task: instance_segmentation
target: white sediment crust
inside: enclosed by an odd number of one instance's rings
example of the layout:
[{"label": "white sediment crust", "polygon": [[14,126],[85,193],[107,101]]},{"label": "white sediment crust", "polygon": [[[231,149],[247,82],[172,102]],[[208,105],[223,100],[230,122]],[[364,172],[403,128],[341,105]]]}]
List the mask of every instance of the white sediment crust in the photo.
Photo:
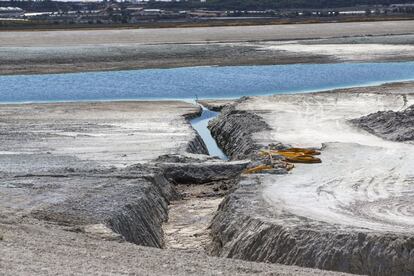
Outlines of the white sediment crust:
[{"label": "white sediment crust", "polygon": [[258,112],[271,127],[273,131],[256,134],[256,140],[264,144],[270,141],[277,141],[299,147],[313,147],[322,148],[322,164],[298,165],[290,175],[270,175],[262,177],[265,188],[263,194],[265,199],[279,211],[347,228],[357,228],[362,231],[414,232],[414,208],[412,204],[414,197],[414,144],[386,141],[351,125],[346,121],[380,110],[400,110],[414,103],[414,95],[359,93],[326,93],[287,95],[254,98],[240,105],[239,108]]},{"label": "white sediment crust", "polygon": [[[161,155],[181,152],[185,152],[188,143],[194,139],[196,134],[184,117],[185,115],[198,112],[198,107],[193,104],[175,101],[155,102],[148,102],[130,101],[128,102],[98,102],[39,104],[17,105],[3,105],[0,109],[0,115],[4,118],[3,127],[5,134],[0,147],[0,155],[9,155],[9,161],[1,168],[7,172],[7,167],[12,165],[11,157],[25,154],[34,156],[48,153],[51,158],[70,156],[82,161],[93,162],[100,165],[121,167],[149,161]],[[70,166],[66,161],[63,166]],[[37,164],[26,164],[31,167]],[[51,165],[56,166],[56,160]],[[48,164],[43,165],[47,170]],[[8,135],[14,139],[7,139]]]},{"label": "white sediment crust", "polygon": [[297,43],[282,43],[277,45],[272,45],[259,47],[259,49],[266,50],[286,51],[296,53],[314,54],[334,57],[340,60],[346,61],[373,60],[377,60],[390,58],[394,56],[409,57],[414,53],[414,46],[412,45],[367,44],[327,44],[309,45]]}]

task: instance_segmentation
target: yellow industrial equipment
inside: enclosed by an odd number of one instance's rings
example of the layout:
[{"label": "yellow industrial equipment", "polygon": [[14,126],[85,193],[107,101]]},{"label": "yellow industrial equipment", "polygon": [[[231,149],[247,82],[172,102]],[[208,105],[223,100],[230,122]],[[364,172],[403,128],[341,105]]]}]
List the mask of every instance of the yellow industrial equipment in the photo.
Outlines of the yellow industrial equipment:
[{"label": "yellow industrial equipment", "polygon": [[294,148],[287,148],[289,149],[279,150],[261,150],[258,155],[264,156],[268,156],[272,159],[274,158],[272,157],[279,155],[279,156],[283,156],[287,162],[298,163],[321,163],[321,159],[313,156],[316,155],[320,155],[320,152],[316,150],[312,149]]},{"label": "yellow industrial equipment", "polygon": [[250,174],[259,173],[264,171],[273,169],[273,167],[269,165],[261,165],[251,168],[245,170],[244,173],[246,174]]}]

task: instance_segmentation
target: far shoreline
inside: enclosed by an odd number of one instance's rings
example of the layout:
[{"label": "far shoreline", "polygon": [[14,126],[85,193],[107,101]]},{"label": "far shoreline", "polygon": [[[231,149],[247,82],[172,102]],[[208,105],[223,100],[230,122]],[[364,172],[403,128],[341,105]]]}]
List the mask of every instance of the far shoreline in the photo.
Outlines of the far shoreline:
[{"label": "far shoreline", "polygon": [[377,88],[383,90],[377,93],[391,93],[395,89],[400,89],[398,90],[406,89],[414,91],[414,79],[410,80],[405,80],[386,82],[370,83],[366,85],[359,85],[333,88],[329,88],[321,90],[290,92],[273,93],[257,95],[247,95],[238,97],[220,98],[203,98],[197,99],[175,98],[156,99],[158,98],[148,99],[143,98],[141,99],[99,99],[77,100],[66,100],[36,101],[14,102],[0,102],[0,106],[11,106],[15,105],[18,106],[25,105],[29,106],[34,105],[64,105],[88,104],[111,103],[145,102],[158,103],[177,103],[181,102],[188,103],[195,105],[200,104],[211,110],[220,105],[224,103],[229,103],[245,97],[270,97],[280,95],[290,95],[305,94],[312,95],[317,94],[340,93],[352,92],[357,91],[363,93],[366,89],[372,93],[372,88]]},{"label": "far shoreline", "polygon": [[[130,66],[132,67],[109,68],[94,68],[83,70],[69,69],[60,71],[60,70],[45,71],[40,70],[21,72],[15,71],[8,73],[2,71],[0,66],[0,77],[15,76],[32,76],[51,75],[72,74],[93,73],[122,72],[146,70],[163,70],[187,68],[217,67],[238,67],[261,66],[272,66],[295,65],[313,65],[336,64],[355,64],[362,63],[360,64],[379,63],[407,63],[414,62],[414,60],[373,60],[375,61],[365,60],[351,62],[345,61],[338,61],[326,59],[326,61],[318,62],[300,62],[296,59],[289,62],[277,63],[271,62],[267,63],[255,62],[246,64],[246,63],[234,61],[234,63],[218,64],[196,64],[192,65],[184,64],[170,65],[149,67],[147,66],[138,67]],[[396,81],[399,82],[403,82],[406,80]]]},{"label": "far shoreline", "polygon": [[323,23],[239,26],[138,29],[98,29],[61,31],[57,30],[15,31],[0,32],[0,75],[52,74],[63,73],[172,68],[202,66],[240,66],[302,64],[321,64],[351,62],[397,62],[414,61],[414,20],[397,21],[363,22]]},{"label": "far shoreline", "polygon": [[298,19],[292,18],[262,18],[236,19],[221,18],[196,21],[190,21],[170,22],[166,21],[152,22],[144,22],[137,24],[105,24],[101,25],[97,24],[93,25],[83,24],[62,24],[58,25],[48,24],[32,24],[24,22],[16,25],[5,25],[0,28],[0,32],[17,31],[56,31],[97,30],[112,30],[135,29],[141,29],[190,28],[221,27],[244,27],[248,26],[277,25],[294,25],[301,24],[305,25],[312,24],[348,23],[396,21],[409,21],[414,20],[414,18],[410,16],[380,16],[362,17],[356,16],[331,19],[316,17]]}]

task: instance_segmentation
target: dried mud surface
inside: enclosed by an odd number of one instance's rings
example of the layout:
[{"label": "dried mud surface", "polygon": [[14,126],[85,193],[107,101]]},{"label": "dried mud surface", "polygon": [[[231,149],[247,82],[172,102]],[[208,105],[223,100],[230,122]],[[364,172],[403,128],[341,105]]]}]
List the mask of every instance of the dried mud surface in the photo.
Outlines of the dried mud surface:
[{"label": "dried mud surface", "polygon": [[[237,132],[244,133],[244,141],[252,141],[259,147],[278,142],[298,147],[320,148],[322,163],[309,165],[299,164],[287,175],[269,175],[247,176],[241,181],[236,191],[225,198],[212,222],[212,232],[215,244],[213,251],[216,255],[241,259],[297,265],[369,275],[411,275],[414,270],[413,211],[411,207],[413,199],[412,188],[413,182],[414,146],[410,144],[386,141],[348,123],[348,120],[382,110],[400,111],[414,102],[412,82],[373,87],[346,89],[323,93],[284,95],[248,98],[233,105],[232,109],[256,116],[268,125],[268,129],[249,131],[249,127],[240,129],[239,118],[230,116],[219,117],[215,124],[223,131],[218,138]],[[244,148],[239,142],[226,145],[235,151]]]}]

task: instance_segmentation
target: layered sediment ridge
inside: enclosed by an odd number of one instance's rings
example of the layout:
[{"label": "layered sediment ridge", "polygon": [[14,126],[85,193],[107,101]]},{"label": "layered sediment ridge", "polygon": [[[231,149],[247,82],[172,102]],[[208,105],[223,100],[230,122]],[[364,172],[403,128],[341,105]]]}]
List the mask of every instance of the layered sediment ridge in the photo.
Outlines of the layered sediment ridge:
[{"label": "layered sediment ridge", "polygon": [[237,110],[234,105],[230,105],[223,108],[220,115],[209,123],[209,128],[213,137],[216,139],[217,143],[223,150],[230,159],[246,159],[260,147],[252,140],[252,134],[258,132],[269,129],[269,127],[259,116],[254,113],[247,112],[242,110]]},{"label": "layered sediment ridge", "polygon": [[351,120],[351,124],[352,123],[361,128],[371,133],[381,137],[388,140],[404,142],[402,141],[414,141],[414,105],[400,111],[381,111],[359,118]]},{"label": "layered sediment ridge", "polygon": [[208,155],[208,151],[206,146],[203,140],[200,136],[199,134],[195,134],[195,136],[188,144],[186,152],[197,154],[203,154]]},{"label": "layered sediment ridge", "polygon": [[[381,110],[399,110],[414,100],[411,94],[398,94],[412,85],[402,83],[400,87],[391,84],[393,93],[378,93],[380,89],[375,87],[341,90],[330,93],[300,94],[250,98],[235,104],[232,109],[260,117],[269,127],[251,131],[238,129],[237,117],[224,115],[217,120],[226,121],[237,120],[231,125],[215,121],[216,133],[222,132],[218,138],[241,133],[248,137],[241,140],[259,147],[271,142],[279,142],[301,147],[322,148],[322,164],[298,165],[289,175],[267,175],[245,176],[235,191],[224,200],[212,222],[213,251],[216,255],[249,260],[289,264],[362,274],[377,275],[411,275],[414,270],[414,250],[413,215],[411,204],[413,200],[412,188],[414,176],[412,170],[414,149],[412,145],[385,141],[347,124],[348,120]],[[239,158],[245,151],[243,145],[230,143],[222,147]]]},{"label": "layered sediment ridge", "polygon": [[277,263],[317,268],[321,269],[348,272],[357,274],[380,275],[411,275],[414,267],[413,251],[414,239],[411,235],[398,235],[390,233],[374,233],[363,230],[343,229],[327,223],[319,223],[306,218],[296,217],[275,208],[263,200],[258,193],[263,192],[262,179],[250,177],[241,181],[237,190],[227,197],[221,204],[211,226],[213,238],[213,248],[212,253],[219,256],[253,261]]},{"label": "layered sediment ridge", "polygon": [[122,170],[100,171],[91,171],[57,172],[46,175],[29,175],[16,177],[2,178],[10,189],[2,191],[17,200],[23,198],[22,194],[13,193],[16,187],[25,188],[27,194],[25,197],[30,201],[31,193],[36,192],[38,197],[44,199],[31,206],[30,216],[38,219],[73,227],[73,231],[85,232],[95,234],[87,230],[98,227],[106,227],[119,234],[121,239],[140,245],[156,247],[162,247],[164,243],[163,239],[162,224],[168,217],[168,202],[176,196],[173,185],[164,178],[162,171],[144,166],[140,166]]}]

